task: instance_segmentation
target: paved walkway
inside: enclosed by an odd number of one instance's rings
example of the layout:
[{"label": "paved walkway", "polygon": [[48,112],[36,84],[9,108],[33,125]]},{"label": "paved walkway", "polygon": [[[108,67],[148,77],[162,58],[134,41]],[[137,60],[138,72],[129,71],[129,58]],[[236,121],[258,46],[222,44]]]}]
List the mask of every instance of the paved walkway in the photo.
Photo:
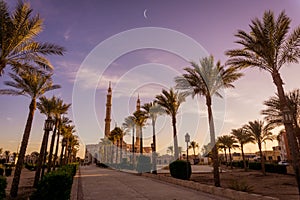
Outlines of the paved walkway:
[{"label": "paved walkway", "polygon": [[221,200],[226,198],[213,196],[209,194],[186,188],[179,186],[140,176],[114,170],[100,168],[93,165],[88,166],[84,166],[80,167],[80,172],[81,174],[78,179],[78,187],[76,187],[78,192],[76,199],[85,200],[97,200],[101,199],[120,200],[133,200],[137,199],[142,200],[211,200]]}]

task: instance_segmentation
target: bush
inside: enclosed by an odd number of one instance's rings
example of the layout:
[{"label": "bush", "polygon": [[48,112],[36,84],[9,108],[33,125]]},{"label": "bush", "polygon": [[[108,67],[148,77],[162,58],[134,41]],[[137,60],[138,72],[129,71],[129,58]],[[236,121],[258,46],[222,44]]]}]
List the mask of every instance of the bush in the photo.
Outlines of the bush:
[{"label": "bush", "polygon": [[247,192],[251,192],[253,191],[253,187],[248,185],[246,181],[240,181],[235,179],[231,181],[229,188],[237,191]]},{"label": "bush", "polygon": [[0,176],[3,176],[4,174],[4,169],[2,168],[0,168]]},{"label": "bush", "polygon": [[151,158],[148,156],[146,156],[140,155],[137,160],[137,169],[138,173],[151,172]]},{"label": "bush", "polygon": [[60,168],[55,171],[46,174],[43,178],[39,183],[36,192],[32,195],[31,199],[36,200],[41,200],[39,199],[48,200],[66,200],[70,199],[70,195],[73,181],[73,177],[76,173],[77,164],[71,164],[71,165],[67,165]]},{"label": "bush", "polygon": [[188,180],[190,177],[192,172],[191,167],[191,163],[183,160],[177,160],[169,164],[170,173],[172,177],[184,180]]},{"label": "bush", "polygon": [[25,163],[25,168],[31,171],[35,171],[36,169],[36,165]]},{"label": "bush", "polygon": [[[282,165],[266,163],[265,166],[266,173],[267,172],[273,173],[286,174],[287,172],[286,166]],[[257,170],[261,170],[261,163],[259,162],[250,162],[249,165],[249,169]]]},{"label": "bush", "polygon": [[8,167],[10,168],[5,168],[5,176],[11,176],[12,172],[12,168]]},{"label": "bush", "polygon": [[6,177],[0,176],[0,200],[4,199],[6,196],[5,191],[7,184]]}]

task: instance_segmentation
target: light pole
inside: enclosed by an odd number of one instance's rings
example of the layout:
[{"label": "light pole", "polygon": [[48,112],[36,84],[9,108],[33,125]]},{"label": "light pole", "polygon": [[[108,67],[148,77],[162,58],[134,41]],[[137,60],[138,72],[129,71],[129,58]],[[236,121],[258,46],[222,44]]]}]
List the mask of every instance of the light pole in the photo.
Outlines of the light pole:
[{"label": "light pole", "polygon": [[190,141],[190,136],[187,132],[185,136],[185,141],[187,144],[187,162],[189,162],[188,155],[188,144]]},{"label": "light pole", "polygon": [[37,187],[40,177],[41,169],[42,167],[42,173],[41,177],[43,177],[44,172],[44,168],[43,166],[46,161],[46,156],[47,146],[49,134],[50,131],[52,131],[54,124],[54,122],[51,117],[49,117],[45,120],[44,125],[44,134],[41,147],[40,150],[39,158],[38,160],[37,167],[35,175],[34,183],[34,187]]},{"label": "light pole", "polygon": [[64,165],[63,164],[63,157],[64,149],[67,143],[66,138],[63,138],[62,143],[61,153],[60,158],[60,166]]}]

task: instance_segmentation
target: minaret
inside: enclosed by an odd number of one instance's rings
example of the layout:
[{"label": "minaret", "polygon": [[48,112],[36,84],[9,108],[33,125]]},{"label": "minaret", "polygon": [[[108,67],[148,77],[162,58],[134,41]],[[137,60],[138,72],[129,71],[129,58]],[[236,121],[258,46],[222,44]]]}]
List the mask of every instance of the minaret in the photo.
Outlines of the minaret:
[{"label": "minaret", "polygon": [[[140,127],[138,126],[136,126],[136,140],[135,147],[137,152],[139,152],[140,148]],[[140,111],[140,99],[138,94],[138,98],[136,104],[136,111]]]},{"label": "minaret", "polygon": [[105,127],[104,131],[105,135],[105,137],[109,137],[107,136],[110,134],[110,130],[111,114],[112,99],[112,95],[111,82],[109,82],[109,86],[107,95],[106,110]]}]

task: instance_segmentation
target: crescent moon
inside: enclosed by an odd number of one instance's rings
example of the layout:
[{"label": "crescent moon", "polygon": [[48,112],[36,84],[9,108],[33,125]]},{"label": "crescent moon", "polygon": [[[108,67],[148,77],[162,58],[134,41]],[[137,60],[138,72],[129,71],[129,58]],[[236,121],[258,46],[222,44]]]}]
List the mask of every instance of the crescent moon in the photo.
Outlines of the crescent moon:
[{"label": "crescent moon", "polygon": [[145,19],[148,19],[147,14],[147,9],[145,9],[143,14]]}]

